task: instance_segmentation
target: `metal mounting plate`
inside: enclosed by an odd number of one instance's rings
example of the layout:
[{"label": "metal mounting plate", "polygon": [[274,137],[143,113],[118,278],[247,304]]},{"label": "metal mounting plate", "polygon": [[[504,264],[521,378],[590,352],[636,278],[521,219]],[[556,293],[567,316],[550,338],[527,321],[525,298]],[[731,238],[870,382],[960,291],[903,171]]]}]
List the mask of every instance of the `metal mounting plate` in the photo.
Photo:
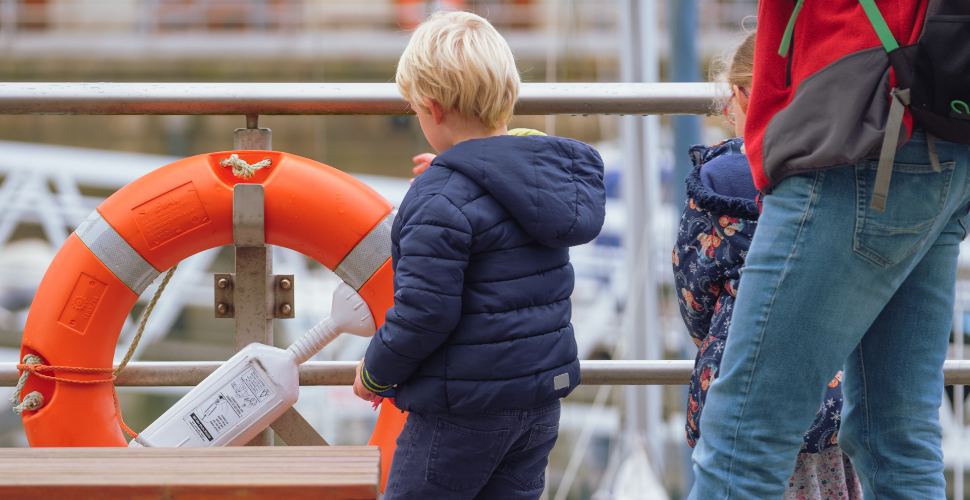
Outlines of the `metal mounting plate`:
[{"label": "metal mounting plate", "polygon": [[239,128],[235,130],[234,139],[234,150],[272,150],[272,137],[270,129],[264,128]]},{"label": "metal mounting plate", "polygon": [[265,247],[264,210],[264,187],[260,184],[235,184],[233,191],[233,234],[234,244],[238,247]]},{"label": "metal mounting plate", "polygon": [[215,318],[234,318],[234,303],[233,299],[234,275],[227,273],[214,274],[214,302]]},{"label": "metal mounting plate", "polygon": [[[266,319],[291,319],[295,317],[295,286],[294,275],[267,275],[267,291],[268,297]],[[235,275],[228,273],[216,273],[214,277],[214,306],[215,318],[235,318],[234,298]]]},{"label": "metal mounting plate", "polygon": [[291,319],[295,317],[295,312],[294,275],[276,275],[272,277],[274,284],[274,312],[273,317],[280,319]]}]

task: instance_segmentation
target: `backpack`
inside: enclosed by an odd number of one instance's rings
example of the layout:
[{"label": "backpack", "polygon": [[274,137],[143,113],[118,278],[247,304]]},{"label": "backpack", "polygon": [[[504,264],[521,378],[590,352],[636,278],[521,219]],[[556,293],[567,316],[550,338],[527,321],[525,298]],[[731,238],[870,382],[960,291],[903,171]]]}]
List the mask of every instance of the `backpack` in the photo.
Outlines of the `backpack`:
[{"label": "backpack", "polygon": [[[944,0],[930,7],[921,35],[915,44],[900,47],[894,38],[874,0],[858,0],[888,55],[898,85],[890,91],[892,98],[881,149],[871,204],[872,209],[884,212],[895,154],[899,144],[900,129],[907,108],[914,122],[925,129],[931,163],[936,172],[942,172],[934,142],[937,137],[950,142],[970,144],[970,3],[953,0]],[[779,53],[785,56],[790,38],[790,33],[804,0],[798,1],[785,32]]]},{"label": "backpack", "polygon": [[[794,175],[854,164],[880,155],[891,104],[890,89],[899,86],[888,57],[859,0],[807,0],[760,0],[753,77],[755,91],[751,93],[745,128],[745,145],[756,187],[767,195],[781,182]],[[931,0],[873,0],[892,27],[893,37],[902,45],[914,44],[919,40]],[[906,141],[914,129],[910,113],[906,112],[898,139],[899,145]],[[787,51],[779,56],[780,43]]]},{"label": "backpack", "polygon": [[747,113],[745,143],[756,186],[764,194],[769,194],[779,183],[794,175],[855,164],[871,158],[881,158],[883,166],[873,208],[884,208],[894,153],[918,127],[929,132],[928,149],[934,149],[936,137],[958,143],[970,143],[965,125],[970,85],[970,36],[964,16],[970,15],[970,0],[809,0],[804,9],[805,0],[760,0],[754,70],[754,88]]}]

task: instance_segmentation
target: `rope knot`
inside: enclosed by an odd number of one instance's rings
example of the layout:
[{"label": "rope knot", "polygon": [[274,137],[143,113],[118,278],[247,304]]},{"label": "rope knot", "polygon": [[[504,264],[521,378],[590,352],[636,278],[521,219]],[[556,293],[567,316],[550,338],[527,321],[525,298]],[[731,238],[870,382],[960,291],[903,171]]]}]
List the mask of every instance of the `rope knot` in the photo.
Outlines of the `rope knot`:
[{"label": "rope knot", "polygon": [[[21,393],[30,373],[36,369],[27,368],[26,366],[42,365],[43,361],[42,358],[33,354],[26,354],[22,360],[24,365],[18,365],[18,369],[24,370],[20,377],[12,395],[8,401],[13,404],[19,405],[13,409],[18,414],[25,410],[24,409],[18,410],[23,404],[20,400]],[[43,398],[37,393],[40,398],[40,403],[36,405],[39,408],[43,403]],[[24,403],[28,400],[25,396]]]},{"label": "rope knot", "polygon": [[247,180],[253,177],[256,171],[262,168],[271,166],[272,160],[268,158],[251,165],[239,158],[237,154],[233,154],[228,158],[224,159],[219,162],[222,167],[231,167],[233,175]]},{"label": "rope knot", "polygon": [[21,414],[25,411],[32,411],[40,409],[44,403],[43,395],[40,392],[34,391],[25,396],[22,402],[13,408],[14,413]]}]

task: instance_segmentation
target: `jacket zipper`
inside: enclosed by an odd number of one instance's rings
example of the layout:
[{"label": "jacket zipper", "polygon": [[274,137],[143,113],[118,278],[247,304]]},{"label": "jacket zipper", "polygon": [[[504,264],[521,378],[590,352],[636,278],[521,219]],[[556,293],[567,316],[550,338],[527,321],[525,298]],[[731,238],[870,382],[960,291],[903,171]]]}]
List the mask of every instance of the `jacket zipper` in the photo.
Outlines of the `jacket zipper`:
[{"label": "jacket zipper", "polygon": [[794,28],[798,16],[804,4],[804,0],[794,0],[794,8],[782,37],[781,45],[779,48],[779,56],[787,57],[786,78],[786,88],[791,87],[791,72],[793,56]]},{"label": "jacket zipper", "polygon": [[789,46],[788,53],[786,69],[786,77],[785,81],[786,89],[790,87],[792,83],[792,68],[793,54],[794,38],[793,35],[789,42]]}]

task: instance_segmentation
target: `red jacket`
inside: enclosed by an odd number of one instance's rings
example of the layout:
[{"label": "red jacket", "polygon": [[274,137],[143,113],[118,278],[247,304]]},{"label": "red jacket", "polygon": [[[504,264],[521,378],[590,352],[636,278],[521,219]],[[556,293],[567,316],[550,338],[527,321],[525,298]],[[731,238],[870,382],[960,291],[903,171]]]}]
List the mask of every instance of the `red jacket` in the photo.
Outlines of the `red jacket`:
[{"label": "red jacket", "polygon": [[[745,125],[745,144],[756,186],[765,193],[783,179],[799,173],[852,164],[866,158],[878,157],[891,101],[889,91],[896,85],[887,54],[858,0],[805,0],[795,23],[787,58],[779,55],[779,46],[795,5],[795,0],[762,0],[759,9],[752,92]],[[915,43],[920,36],[929,0],[874,0],[899,46]],[[903,144],[912,131],[912,121],[907,112],[899,144]]]}]

